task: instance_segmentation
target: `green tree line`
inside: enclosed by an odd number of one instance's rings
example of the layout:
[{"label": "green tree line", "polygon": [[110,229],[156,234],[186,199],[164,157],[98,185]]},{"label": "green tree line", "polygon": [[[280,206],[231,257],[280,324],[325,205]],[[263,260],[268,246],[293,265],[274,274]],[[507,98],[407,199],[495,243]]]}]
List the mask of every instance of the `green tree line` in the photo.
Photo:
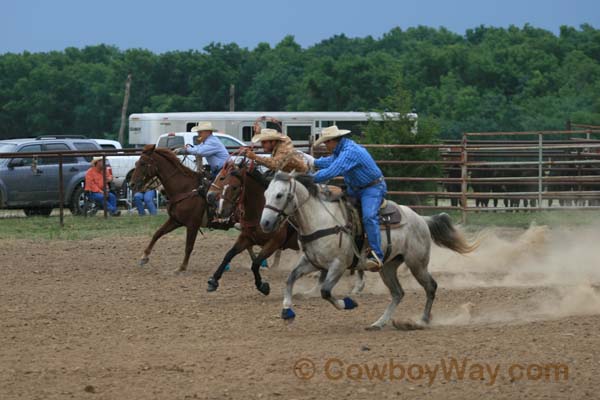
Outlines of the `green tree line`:
[{"label": "green tree line", "polygon": [[416,110],[422,118],[432,121],[443,138],[455,138],[465,131],[499,131],[563,129],[568,119],[578,122],[600,124],[600,31],[589,25],[561,27],[559,34],[527,25],[521,27],[500,28],[479,26],[460,35],[443,28],[436,29],[422,26],[406,29],[394,28],[379,38],[354,38],[338,35],[304,49],[289,35],[273,47],[263,42],[251,50],[234,44],[211,43],[201,51],[175,51],[158,54],[142,49],[121,50],[113,46],[101,45],[42,53],[0,54],[0,137],[32,136],[42,133],[79,133],[94,136],[115,137],[119,126],[125,79],[130,72],[133,78],[128,112],[228,111],[230,83],[236,86],[236,110],[241,111],[360,111],[389,109],[394,106],[393,98],[403,94],[402,111]]}]

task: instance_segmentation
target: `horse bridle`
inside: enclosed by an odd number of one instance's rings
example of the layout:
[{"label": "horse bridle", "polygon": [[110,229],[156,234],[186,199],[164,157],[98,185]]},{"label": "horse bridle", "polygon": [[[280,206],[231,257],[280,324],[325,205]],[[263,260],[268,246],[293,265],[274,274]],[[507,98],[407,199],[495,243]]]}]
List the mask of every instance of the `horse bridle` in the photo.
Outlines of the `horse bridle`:
[{"label": "horse bridle", "polygon": [[[150,166],[152,168],[152,172],[150,173],[146,170],[149,168],[145,165],[142,174],[143,185],[153,184],[157,181],[161,181],[158,174],[158,168],[155,163],[157,162],[148,154],[141,154],[140,161],[144,161],[146,165]],[[176,169],[170,174],[163,179],[168,180],[178,173]],[[157,154],[153,152],[152,154]],[[145,157],[147,160],[144,160]]]},{"label": "horse bridle", "polygon": [[286,199],[284,204],[282,208],[280,209],[276,207],[266,204],[264,208],[269,209],[276,212],[276,218],[279,223],[281,218],[287,219],[291,217],[291,214],[288,214],[284,211],[288,208],[289,203],[295,199],[296,183],[295,179],[290,178],[289,183],[289,189],[286,195]]},{"label": "horse bridle", "polygon": [[[239,208],[243,199],[245,187],[245,181],[247,174],[248,169],[251,170],[254,168],[254,162],[250,165],[245,165],[245,157],[242,163],[243,167],[236,167],[235,164],[230,164],[231,171],[227,173],[226,177],[232,176],[239,180],[241,185],[242,189],[238,194],[238,198],[235,200],[231,198],[226,197],[226,192],[227,185],[221,186],[216,183],[216,179],[211,183],[211,187],[214,187],[222,193],[220,195],[222,200],[238,207]],[[241,169],[244,169],[241,175],[233,173]],[[227,167],[224,165],[223,170]]]}]

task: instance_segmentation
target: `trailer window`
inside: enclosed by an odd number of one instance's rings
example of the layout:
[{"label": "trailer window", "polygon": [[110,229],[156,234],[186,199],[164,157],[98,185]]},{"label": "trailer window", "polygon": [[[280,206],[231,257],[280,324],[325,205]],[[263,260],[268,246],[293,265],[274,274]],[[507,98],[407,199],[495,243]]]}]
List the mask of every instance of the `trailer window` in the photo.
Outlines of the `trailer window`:
[{"label": "trailer window", "polygon": [[242,140],[246,142],[250,142],[253,135],[253,127],[251,126],[244,126],[242,129]]},{"label": "trailer window", "polygon": [[287,126],[287,136],[291,138],[294,141],[306,141],[310,140],[310,138],[312,127],[309,125],[295,125]]},{"label": "trailer window", "polygon": [[279,123],[275,123],[267,120],[266,127],[270,129],[274,129],[280,132],[281,132],[282,129],[280,124]]},{"label": "trailer window", "polygon": [[364,128],[364,126],[365,122],[361,121],[337,121],[337,126],[340,130],[342,129],[349,130],[353,133],[351,134],[359,135],[361,134]]}]

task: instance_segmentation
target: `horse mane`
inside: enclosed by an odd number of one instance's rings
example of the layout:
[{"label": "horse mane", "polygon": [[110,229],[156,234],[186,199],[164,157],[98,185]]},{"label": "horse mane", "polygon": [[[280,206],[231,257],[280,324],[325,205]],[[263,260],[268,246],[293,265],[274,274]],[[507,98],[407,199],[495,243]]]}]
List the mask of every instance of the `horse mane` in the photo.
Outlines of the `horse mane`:
[{"label": "horse mane", "polygon": [[235,159],[230,159],[226,161],[222,169],[226,170],[226,172],[232,175],[239,175],[242,168],[247,168],[247,176],[254,179],[258,183],[266,189],[270,183],[270,179],[257,168],[255,163],[251,169],[251,160],[247,159],[241,162],[237,162]]},{"label": "horse mane", "polygon": [[314,181],[314,176],[306,174],[294,175],[281,171],[276,173],[274,179],[282,181],[289,181],[293,178],[304,186],[305,186],[311,196],[317,197],[320,192],[320,188]]},{"label": "horse mane", "polygon": [[176,156],[174,152],[167,148],[157,148],[155,145],[152,144],[144,146],[143,150],[143,154],[149,155],[153,153],[156,153],[164,158],[186,176],[191,177],[198,179],[201,178],[201,174],[194,171],[183,164],[180,159]]}]

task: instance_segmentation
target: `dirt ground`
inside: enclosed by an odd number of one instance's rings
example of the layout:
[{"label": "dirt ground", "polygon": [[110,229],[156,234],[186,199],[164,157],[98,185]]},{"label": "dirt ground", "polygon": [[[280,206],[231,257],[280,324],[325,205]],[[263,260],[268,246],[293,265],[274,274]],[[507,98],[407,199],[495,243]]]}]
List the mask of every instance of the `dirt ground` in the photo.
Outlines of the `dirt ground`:
[{"label": "dirt ground", "polygon": [[[334,399],[436,398],[451,399],[492,398],[596,398],[600,382],[600,314],[599,265],[594,254],[573,264],[556,263],[544,255],[557,244],[532,232],[510,232],[485,238],[478,253],[467,259],[435,248],[430,269],[439,283],[432,326],[423,330],[396,330],[392,325],[376,333],[363,329],[378,318],[390,299],[375,274],[370,274],[365,292],[355,297],[358,309],[339,311],[312,293],[295,296],[296,321],[288,325],[280,319],[283,284],[296,253],[284,253],[284,265],[277,269],[262,270],[271,285],[271,294],[266,298],[255,289],[246,254],[235,259],[216,293],[206,293],[206,281],[235,237],[212,232],[197,241],[189,272],[178,275],[171,273],[183,256],[184,236],[170,236],[159,242],[149,264],[141,268],[136,264],[147,237],[44,242],[0,240],[0,399],[205,399]],[[400,278],[407,292],[394,317],[402,322],[419,316],[425,301],[423,290],[403,271]],[[315,280],[307,277],[298,286],[298,292],[310,290]],[[341,283],[337,293],[343,295],[351,286],[350,276]],[[461,377],[453,366],[465,366],[465,374]]]}]

